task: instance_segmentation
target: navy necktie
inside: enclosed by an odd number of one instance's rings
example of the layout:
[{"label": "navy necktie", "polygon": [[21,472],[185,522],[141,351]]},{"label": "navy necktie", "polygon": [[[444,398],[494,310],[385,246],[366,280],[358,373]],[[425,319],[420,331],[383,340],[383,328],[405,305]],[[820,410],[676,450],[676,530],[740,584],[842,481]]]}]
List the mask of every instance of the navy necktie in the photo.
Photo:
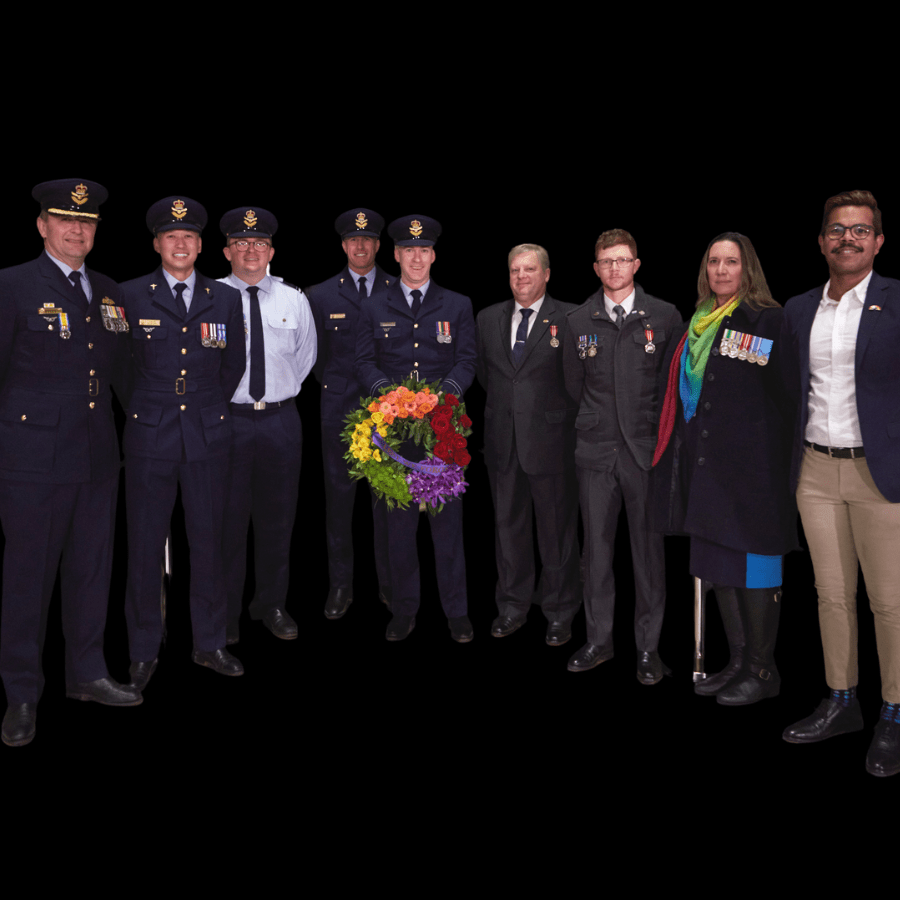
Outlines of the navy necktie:
[{"label": "navy necktie", "polygon": [[364,301],[368,296],[366,288],[366,280],[365,276],[361,276],[358,280],[358,292],[360,301]]},{"label": "navy necktie", "polygon": [[524,350],[528,334],[528,323],[532,310],[524,308],[521,312],[522,318],[516,333],[515,343],[513,349],[513,358],[517,366],[520,363]]},{"label": "navy necktie", "polygon": [[250,366],[249,392],[254,401],[260,401],[265,394],[266,381],[265,370],[265,351],[263,327],[258,295],[258,286],[251,286],[247,288],[250,299],[250,326],[251,332],[250,351],[251,355]]},{"label": "navy necktie", "polygon": [[417,289],[411,291],[411,297],[413,298],[413,302],[411,308],[414,317],[417,317],[422,304],[422,292]]},{"label": "navy necktie", "polygon": [[74,289],[74,294],[76,302],[86,311],[89,307],[89,303],[81,283],[81,273],[74,269],[68,276],[72,282]]},{"label": "navy necktie", "polygon": [[183,295],[186,287],[185,283],[179,282],[175,285],[174,289],[176,296],[176,307],[180,316],[183,319],[187,317],[187,310]]}]

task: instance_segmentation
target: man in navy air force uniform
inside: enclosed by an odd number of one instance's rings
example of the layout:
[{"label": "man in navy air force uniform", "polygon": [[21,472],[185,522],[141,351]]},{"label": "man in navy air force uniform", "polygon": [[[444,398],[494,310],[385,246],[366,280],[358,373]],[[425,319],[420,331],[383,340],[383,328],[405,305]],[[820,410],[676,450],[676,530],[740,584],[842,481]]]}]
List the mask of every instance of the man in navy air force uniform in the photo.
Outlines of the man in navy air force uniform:
[{"label": "man in navy air force uniform", "polygon": [[[357,207],[339,215],[334,225],[347,258],[347,266],[331,279],[307,289],[316,329],[318,349],[314,372],[321,385],[321,431],[326,500],[326,533],[330,587],[324,611],[328,619],[339,619],[345,614],[353,599],[353,542],[351,530],[353,508],[359,483],[350,478],[344,456],[347,449],[340,436],[345,426],[344,418],[359,406],[361,397],[367,396],[367,388],[360,385],[354,374],[357,326],[361,310],[367,304],[384,296],[392,279],[375,263],[385,219],[372,210]],[[389,603],[389,586],[386,537],[383,523],[384,503],[372,505],[375,525],[376,567],[381,598]]]},{"label": "man in navy air force uniform", "polygon": [[132,325],[133,391],[127,411],[124,438],[129,559],[126,607],[133,684],[143,689],[155,670],[163,631],[159,600],[160,562],[179,485],[191,558],[190,603],[195,662],[227,676],[242,675],[242,664],[226,650],[226,603],[223,576],[222,527],[232,433],[229,403],[244,373],[245,353],[240,293],[233,287],[212,280],[195,271],[194,264],[202,248],[201,232],[208,218],[202,205],[183,196],[166,198],[151,206],[146,221],[162,263],[152,274],[123,284],[125,307]]},{"label": "man in navy air force uniform", "polygon": [[123,401],[127,390],[127,343],[130,339],[118,286],[83,263],[93,245],[102,204],[108,193],[101,185],[82,179],[66,179],[39,184],[32,193],[42,206],[37,225],[45,250],[35,261],[0,271],[0,519],[5,537],[0,655],[0,669],[9,705],[2,723],[2,742],[22,747],[34,738],[37,706],[44,684],[41,663],[45,622],[56,575],[60,568],[67,696],[109,705],[132,706],[142,702],[139,691],[110,680],[103,651],[112,556],[120,458],[111,404],[111,383]]},{"label": "man in navy air force uniform", "polygon": [[[436,220],[420,215],[398,218],[387,227],[395,245],[394,256],[401,269],[401,278],[392,283],[385,295],[363,306],[357,339],[356,374],[366,395],[378,396],[383,388],[411,377],[423,383],[441,381],[440,390],[460,396],[471,386],[476,366],[476,333],[470,298],[439,287],[429,276],[441,227]],[[385,515],[390,567],[392,619],[385,634],[388,641],[405,639],[413,628],[421,594],[416,537],[419,518],[419,507],[413,503],[408,509],[393,508]],[[454,640],[465,643],[473,639],[472,627],[467,615],[467,595],[462,530],[462,500],[458,498],[449,502],[436,517],[428,516],[435,548],[440,598]],[[415,447],[408,446],[407,459]]]},{"label": "man in navy air force uniform", "polygon": [[266,269],[274,255],[273,238],[279,224],[273,214],[259,207],[241,207],[225,213],[219,225],[226,238],[225,254],[233,273],[220,281],[241,291],[246,369],[231,402],[233,441],[224,526],[224,551],[228,604],[227,643],[237,643],[246,565],[246,544],[251,516],[253,521],[256,590],[249,608],[251,618],[261,621],[279,639],[296,639],[297,627],[285,608],[288,589],[291,539],[296,514],[301,460],[302,427],[295,399],[316,358],[316,333],[307,299],[302,291],[269,275]]}]

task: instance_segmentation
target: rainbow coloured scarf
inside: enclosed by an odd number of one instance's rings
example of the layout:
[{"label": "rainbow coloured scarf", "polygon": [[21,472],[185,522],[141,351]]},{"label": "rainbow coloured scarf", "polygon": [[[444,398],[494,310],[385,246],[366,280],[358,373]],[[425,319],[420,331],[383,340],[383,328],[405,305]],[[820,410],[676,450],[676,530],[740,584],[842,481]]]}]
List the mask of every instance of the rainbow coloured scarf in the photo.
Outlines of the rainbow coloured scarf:
[{"label": "rainbow coloured scarf", "polygon": [[690,322],[687,334],[687,340],[681,356],[679,391],[686,422],[690,420],[695,413],[700,397],[705,370],[718,328],[723,318],[731,314],[741,301],[736,295],[723,306],[715,308],[715,300],[711,298],[697,309]]}]

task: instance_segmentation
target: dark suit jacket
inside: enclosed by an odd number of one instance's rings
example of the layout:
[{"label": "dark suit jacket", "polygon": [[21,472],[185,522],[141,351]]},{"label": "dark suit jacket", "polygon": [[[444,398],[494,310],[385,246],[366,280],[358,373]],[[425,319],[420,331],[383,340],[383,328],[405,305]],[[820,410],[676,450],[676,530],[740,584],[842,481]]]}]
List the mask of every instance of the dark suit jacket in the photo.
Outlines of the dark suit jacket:
[{"label": "dark suit jacket", "polygon": [[[122,284],[124,303],[132,327],[133,391],[127,412],[124,439],[125,456],[181,461],[183,448],[188,463],[227,454],[231,444],[231,420],[228,403],[240,382],[246,363],[241,296],[238,290],[197,273],[196,284],[188,316],[183,321],[177,310],[174,297],[159,267],[153,274]],[[202,346],[201,323],[225,324],[227,346],[223,349]]]},{"label": "dark suit jacket", "polygon": [[[565,342],[566,314],[576,308],[573,304],[559,302],[545,294],[538,318],[531,327],[519,366],[514,364],[511,346],[511,324],[516,302],[511,299],[480,311],[476,320],[478,347],[477,376],[487,394],[485,413],[485,462],[490,467],[503,470],[510,465],[514,446],[521,469],[529,474],[559,474],[574,465],[574,422],[577,405],[565,390],[563,371],[563,347]],[[558,347],[551,346],[551,326],[557,326]]]},{"label": "dark suit jacket", "polygon": [[[580,403],[576,423],[576,464],[581,467],[603,469],[612,467],[621,446],[627,446],[640,467],[649,471],[656,442],[659,413],[658,374],[672,334],[682,322],[682,317],[673,305],[645,293],[639,285],[635,285],[636,293],[632,314],[627,318],[620,331],[606,313],[602,287],[583,305],[568,314],[568,335],[564,348],[564,373],[568,393]],[[578,358],[578,343],[580,335],[597,334],[598,351],[595,357]],[[645,318],[653,331],[654,353],[646,353]]]},{"label": "dark suit jacket", "polygon": [[[358,382],[354,373],[357,333],[360,310],[359,298],[350,271],[345,267],[338,275],[306,290],[315,323],[318,345],[316,363],[313,370],[322,387],[321,404],[321,418],[325,421],[342,423],[345,416],[359,406],[360,398],[367,395],[367,391]],[[366,277],[373,282],[369,301],[384,296],[393,278],[377,266]]]},{"label": "dark suit jacket", "polygon": [[[379,389],[407,378],[416,371],[420,382],[440,381],[442,391],[461,395],[470,387],[475,375],[476,353],[475,325],[469,297],[442,288],[431,280],[417,317],[412,315],[397,278],[384,294],[364,305],[359,322],[356,357],[356,375],[364,391],[364,396],[376,396]],[[447,343],[437,341],[437,323],[448,323],[451,341]]]},{"label": "dark suit jacket", "polygon": [[[882,277],[873,272],[868,288],[856,340],[855,361],[856,405],[868,467],[879,490],[889,502],[900,502],[900,281]],[[796,490],[808,417],[809,371],[809,342],[812,325],[823,293],[823,286],[790,299],[785,307],[784,332],[790,355],[785,368],[788,386],[792,393],[798,392],[798,414],[794,437],[791,470],[791,491]]]},{"label": "dark suit jacket", "polygon": [[[121,306],[121,290],[112,280],[88,268],[93,300],[87,315],[74,298],[72,285],[45,252],[36,261],[0,271],[0,478],[42,483],[80,483],[105,480],[115,475],[121,461],[111,405],[110,383],[121,395],[127,393],[129,334],[105,329],[98,306],[105,297]],[[45,303],[68,314],[71,338],[61,338],[58,316],[41,314]]]}]

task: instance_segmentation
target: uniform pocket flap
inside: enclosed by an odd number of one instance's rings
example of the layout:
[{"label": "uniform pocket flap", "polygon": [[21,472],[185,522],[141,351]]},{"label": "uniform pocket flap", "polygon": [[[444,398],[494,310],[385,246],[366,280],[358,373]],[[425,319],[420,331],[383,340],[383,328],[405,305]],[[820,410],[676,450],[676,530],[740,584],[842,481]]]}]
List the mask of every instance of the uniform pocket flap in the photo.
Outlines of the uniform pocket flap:
[{"label": "uniform pocket flap", "polygon": [[19,400],[0,412],[0,419],[9,422],[19,422],[25,425],[52,426],[56,425],[59,419],[60,410],[58,406],[36,403],[25,400]]},{"label": "uniform pocket flap", "polygon": [[600,418],[599,413],[595,412],[588,412],[584,413],[579,413],[577,417],[576,416],[575,428],[579,430],[588,430],[593,428],[599,424]]},{"label": "uniform pocket flap", "polygon": [[222,402],[209,407],[201,408],[201,420],[204,427],[205,428],[222,424],[229,420],[230,415],[227,403]]}]

